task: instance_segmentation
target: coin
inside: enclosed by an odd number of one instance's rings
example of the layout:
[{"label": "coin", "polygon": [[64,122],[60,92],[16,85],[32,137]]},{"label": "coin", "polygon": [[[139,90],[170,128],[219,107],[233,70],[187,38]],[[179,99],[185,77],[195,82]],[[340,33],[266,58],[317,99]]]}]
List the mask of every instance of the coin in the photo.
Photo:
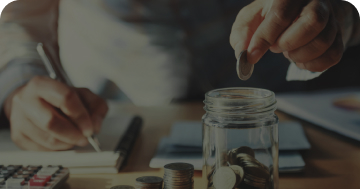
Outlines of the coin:
[{"label": "coin", "polygon": [[162,187],[163,179],[159,177],[153,176],[143,176],[145,177],[140,177],[136,179],[136,181],[135,185],[136,189],[161,189]]},{"label": "coin", "polygon": [[119,186],[114,186],[109,189],[136,189],[134,187],[127,185],[117,185]]},{"label": "coin", "polygon": [[172,163],[164,166],[164,179],[163,177],[164,183],[164,189],[193,189],[194,185],[193,174],[194,176],[194,166],[190,164],[186,163]]},{"label": "coin", "polygon": [[237,148],[236,152],[237,154],[244,153],[249,155],[255,158],[255,154],[252,148],[246,146],[242,146],[242,147]]},{"label": "coin", "polygon": [[146,183],[150,184],[155,183],[160,183],[164,180],[162,178],[154,176],[143,176],[145,177],[140,177],[136,179],[136,182],[142,183]]},{"label": "coin", "polygon": [[242,80],[246,81],[247,80],[251,77],[252,74],[254,69],[254,65],[249,63],[247,60],[247,50],[245,50],[241,52],[237,61],[236,69],[237,71],[238,77]]},{"label": "coin", "polygon": [[186,170],[194,170],[194,166],[190,164],[186,163],[170,163],[172,164],[168,164],[164,166],[165,169],[170,170],[175,170],[179,171]]},{"label": "coin", "polygon": [[229,167],[219,167],[221,168],[217,169],[214,175],[213,180],[213,185],[214,185],[216,189],[232,189],[236,186],[237,180],[236,175],[233,170]]}]

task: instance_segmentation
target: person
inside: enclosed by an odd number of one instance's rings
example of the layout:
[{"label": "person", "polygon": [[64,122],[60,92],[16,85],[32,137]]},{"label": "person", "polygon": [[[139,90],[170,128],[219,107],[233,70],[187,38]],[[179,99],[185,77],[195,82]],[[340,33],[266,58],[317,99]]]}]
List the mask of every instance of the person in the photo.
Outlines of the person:
[{"label": "person", "polygon": [[[86,136],[100,131],[102,122],[108,110],[106,103],[100,96],[109,93],[117,85],[133,103],[140,105],[150,105],[167,103],[180,99],[196,99],[212,88],[232,86],[250,86],[267,88],[275,91],[304,90],[304,83],[287,83],[283,77],[286,71],[285,59],[275,54],[266,53],[268,49],[276,53],[283,53],[286,57],[295,61],[299,67],[313,71],[323,71],[339,63],[345,48],[358,45],[359,41],[359,17],[356,9],[346,2],[331,0],[258,0],[254,1],[210,0],[185,1],[97,0],[35,0],[29,1],[19,0],[6,7],[2,15],[0,25],[0,65],[1,69],[0,80],[2,112],[10,124],[12,140],[20,147],[27,150],[65,150],[77,146],[87,145]],[[60,82],[50,79],[34,47],[41,41],[48,47],[53,61],[63,67],[78,88],[71,88]],[[241,82],[236,78],[234,63],[239,53],[248,48],[249,62],[260,64],[252,78],[247,82]],[[231,31],[230,41],[233,51],[227,41]],[[270,61],[263,65],[261,61]]]}]

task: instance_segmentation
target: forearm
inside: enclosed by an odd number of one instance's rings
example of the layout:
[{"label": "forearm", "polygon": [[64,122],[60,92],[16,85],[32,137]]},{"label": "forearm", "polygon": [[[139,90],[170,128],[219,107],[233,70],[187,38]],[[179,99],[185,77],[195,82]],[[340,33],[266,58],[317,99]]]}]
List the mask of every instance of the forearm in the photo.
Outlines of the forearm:
[{"label": "forearm", "polygon": [[37,75],[46,75],[46,70],[36,50],[36,46],[38,42],[46,43],[50,47],[57,45],[57,40],[56,29],[58,9],[58,0],[34,0],[28,1],[24,0],[22,1],[16,1],[10,4],[3,10],[0,22],[0,106],[0,119],[4,119],[3,106],[5,99],[15,90],[29,81],[33,77]]}]

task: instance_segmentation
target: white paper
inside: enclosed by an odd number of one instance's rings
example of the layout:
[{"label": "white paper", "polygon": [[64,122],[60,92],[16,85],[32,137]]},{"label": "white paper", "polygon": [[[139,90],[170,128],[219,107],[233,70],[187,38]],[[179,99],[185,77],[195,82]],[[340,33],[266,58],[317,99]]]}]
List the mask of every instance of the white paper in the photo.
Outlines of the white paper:
[{"label": "white paper", "polygon": [[360,89],[337,89],[339,90],[334,90],[310,93],[297,93],[281,94],[277,94],[277,101],[278,109],[292,115],[300,118],[329,130],[334,131],[338,133],[356,140],[360,141],[360,115],[358,112],[345,110],[334,106],[333,103],[335,100],[353,95],[360,94]]},{"label": "white paper", "polygon": [[[97,172],[106,170],[99,167],[108,167],[112,166],[113,168],[112,172],[114,172],[117,159],[119,158],[119,154],[115,153],[114,151],[119,142],[130,123],[134,115],[124,114],[115,116],[109,116],[104,120],[101,133],[97,136],[101,145],[102,152],[98,153],[95,151],[91,145],[84,147],[76,147],[73,149],[68,151],[48,152],[42,152],[24,151],[18,148],[11,140],[10,135],[10,131],[6,129],[0,131],[0,163],[6,165],[12,164],[19,165],[60,165],[71,168],[76,166],[77,173],[79,170],[88,172],[96,168]],[[93,167],[87,170],[86,167]]]}]

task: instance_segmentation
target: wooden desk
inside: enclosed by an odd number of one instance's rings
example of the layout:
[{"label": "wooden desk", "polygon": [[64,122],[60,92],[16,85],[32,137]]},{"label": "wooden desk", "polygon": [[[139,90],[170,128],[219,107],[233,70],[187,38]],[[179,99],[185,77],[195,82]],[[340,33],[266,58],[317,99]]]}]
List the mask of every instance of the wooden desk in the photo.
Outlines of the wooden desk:
[{"label": "wooden desk", "polygon": [[[304,173],[296,174],[288,174],[280,175],[280,189],[287,189],[360,189],[360,147],[359,143],[340,136],[315,126],[302,122],[309,140],[312,146],[311,150],[302,152],[306,165]],[[75,175],[71,175],[70,178],[64,188],[79,189],[100,189],[122,184],[127,185],[133,185],[137,177],[150,175],[159,176],[163,175],[162,169],[153,169],[149,168],[149,163],[156,151],[157,145],[161,137],[168,135],[171,126],[174,121],[183,120],[195,120],[199,121],[204,113],[203,104],[199,103],[191,103],[193,104],[175,105],[164,107],[149,107],[143,108],[130,105],[123,105],[118,107],[118,112],[128,112],[140,115],[144,118],[144,127],[140,137],[136,143],[127,165],[120,174]],[[195,172],[195,189],[201,189],[201,172]],[[280,121],[290,120],[295,119],[277,111]]]}]

